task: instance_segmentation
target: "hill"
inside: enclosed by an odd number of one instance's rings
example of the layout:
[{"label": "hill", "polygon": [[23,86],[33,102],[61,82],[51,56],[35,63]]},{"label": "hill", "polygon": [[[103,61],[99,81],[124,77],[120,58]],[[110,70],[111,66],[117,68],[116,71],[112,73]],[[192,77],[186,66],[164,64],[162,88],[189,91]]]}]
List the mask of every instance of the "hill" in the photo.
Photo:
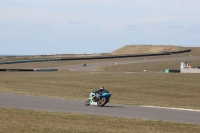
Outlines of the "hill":
[{"label": "hill", "polygon": [[172,52],[176,52],[181,51],[189,49],[187,48],[178,46],[164,45],[127,45],[123,46],[123,47],[116,50],[110,53],[113,55],[122,54],[140,54],[153,53],[157,53]]},{"label": "hill", "polygon": [[176,52],[190,49],[188,48],[178,46],[162,45],[126,45],[114,51],[109,53],[105,53],[87,54],[64,54],[46,55],[37,55],[19,56],[0,56],[0,61],[4,61],[21,60],[37,59],[56,58],[75,58],[94,57],[103,56],[118,55],[135,54],[135,55],[144,54],[152,54],[159,53],[172,52]]}]

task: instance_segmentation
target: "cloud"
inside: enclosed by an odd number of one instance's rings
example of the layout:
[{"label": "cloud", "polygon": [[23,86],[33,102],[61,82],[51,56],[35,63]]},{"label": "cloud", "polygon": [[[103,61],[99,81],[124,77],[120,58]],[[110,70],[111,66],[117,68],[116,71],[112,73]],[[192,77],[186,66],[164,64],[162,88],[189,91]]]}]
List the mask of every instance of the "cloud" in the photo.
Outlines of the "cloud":
[{"label": "cloud", "polygon": [[100,26],[95,26],[95,28],[100,28]]},{"label": "cloud", "polygon": [[76,24],[84,24],[81,22],[77,21]]},{"label": "cloud", "polygon": [[143,23],[142,24],[142,25],[146,25],[149,24],[145,22]]},{"label": "cloud", "polygon": [[70,24],[82,24],[82,22],[77,21],[77,22],[73,20],[68,20],[67,23]]},{"label": "cloud", "polygon": [[[144,0],[140,1],[136,0],[127,0],[121,1],[111,0],[107,1],[93,0],[86,0],[82,1],[78,0],[56,0],[58,1],[50,0],[45,0],[41,1],[37,0],[32,1],[22,0],[4,0],[1,2],[0,15],[1,20],[16,21],[22,22],[39,23],[37,22],[51,23],[51,25],[64,26],[66,23],[66,20],[70,19],[67,24],[82,24],[82,21],[89,25],[100,25],[107,28],[115,30],[120,27],[124,28],[124,26],[129,24],[138,25],[143,23],[143,25],[147,24],[158,23],[165,23],[177,21],[187,20],[191,22],[200,21],[200,17],[196,17],[195,12],[196,14],[200,13],[200,9],[195,7],[199,4],[198,0],[187,1],[177,0],[178,1],[170,0],[166,1],[154,0]],[[196,8],[194,11],[192,7]],[[113,26],[115,28],[109,28]],[[76,21],[74,20],[79,20],[81,21]],[[111,21],[112,23],[107,23]],[[113,24],[113,20],[115,23]]]},{"label": "cloud", "polygon": [[75,24],[76,22],[72,20],[68,20],[67,23],[70,24]]},{"label": "cloud", "polygon": [[186,32],[193,33],[200,33],[200,28],[197,26],[190,26],[186,28]]},{"label": "cloud", "polygon": [[42,23],[37,23],[36,26],[43,27],[51,27],[51,25],[50,24]]},{"label": "cloud", "polygon": [[168,29],[183,29],[183,26],[167,26]]},{"label": "cloud", "polygon": [[133,31],[138,30],[137,26],[133,25],[127,25],[126,28],[126,30],[130,30]]},{"label": "cloud", "polygon": [[153,26],[158,26],[160,24],[156,23],[152,23]]}]

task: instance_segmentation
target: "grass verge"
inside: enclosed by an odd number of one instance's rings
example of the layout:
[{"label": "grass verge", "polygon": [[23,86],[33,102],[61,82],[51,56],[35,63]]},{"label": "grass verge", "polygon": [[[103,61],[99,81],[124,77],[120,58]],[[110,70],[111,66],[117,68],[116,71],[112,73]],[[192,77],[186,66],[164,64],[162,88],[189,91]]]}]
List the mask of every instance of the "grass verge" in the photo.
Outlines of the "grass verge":
[{"label": "grass verge", "polygon": [[60,71],[52,73],[48,72],[35,73],[27,72],[5,72],[1,73],[0,80],[0,92],[16,93],[41,96],[62,98],[80,100],[86,100],[89,96],[90,92],[97,89],[101,86],[105,86],[112,94],[111,103],[138,105],[164,106],[167,107],[176,107],[196,109],[200,109],[199,105],[200,101],[199,94],[200,94],[199,81],[199,74],[182,74],[148,73],[137,73],[127,74],[125,73],[107,72],[92,73],[88,72],[77,72]]},{"label": "grass verge", "polygon": [[191,124],[187,124],[167,122],[158,121],[140,120],[111,117],[107,117],[90,115],[85,115],[66,113],[45,112],[39,111],[33,111],[16,109],[12,109],[0,108],[0,132],[3,133],[98,133],[102,132],[111,133],[161,133],[159,132],[166,133],[199,133],[200,129],[200,125]]}]

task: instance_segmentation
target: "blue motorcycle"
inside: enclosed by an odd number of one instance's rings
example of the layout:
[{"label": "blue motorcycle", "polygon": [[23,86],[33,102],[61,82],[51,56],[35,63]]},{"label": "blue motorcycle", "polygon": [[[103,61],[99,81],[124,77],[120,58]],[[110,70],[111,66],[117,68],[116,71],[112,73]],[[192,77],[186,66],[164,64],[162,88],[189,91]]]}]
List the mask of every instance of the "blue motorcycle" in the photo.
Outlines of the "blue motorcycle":
[{"label": "blue motorcycle", "polygon": [[96,105],[100,107],[102,107],[109,102],[110,96],[111,98],[111,94],[109,93],[104,93],[100,95],[96,93],[91,92],[90,97],[86,100],[85,105],[87,106],[92,105]]}]

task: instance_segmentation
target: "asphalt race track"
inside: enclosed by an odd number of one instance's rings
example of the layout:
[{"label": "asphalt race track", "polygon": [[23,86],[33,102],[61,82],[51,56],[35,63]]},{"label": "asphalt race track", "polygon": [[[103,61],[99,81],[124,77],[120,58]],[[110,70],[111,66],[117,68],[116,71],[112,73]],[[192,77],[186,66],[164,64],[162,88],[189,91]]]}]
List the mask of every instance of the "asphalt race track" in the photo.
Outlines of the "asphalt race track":
[{"label": "asphalt race track", "polygon": [[200,110],[188,110],[160,108],[151,107],[133,106],[125,105],[109,104],[109,103],[104,107],[90,106],[86,106],[84,105],[84,101],[77,101],[61,99],[51,98],[39,97],[35,96],[31,96],[16,94],[0,93],[0,105],[1,107],[12,108],[22,109],[35,110],[47,111],[60,112],[65,112],[81,114],[89,114],[103,116],[110,116],[117,117],[132,118],[136,119],[155,120],[168,121],[185,123],[196,124],[200,124]]},{"label": "asphalt race track", "polygon": [[138,63],[153,62],[168,61],[178,61],[178,59],[181,63],[182,60],[189,59],[199,59],[200,57],[200,56],[189,56],[187,57],[171,58],[154,59],[148,59],[140,60],[124,61],[114,62],[110,62],[94,63],[90,63],[85,66],[83,66],[83,64],[74,65],[68,66],[64,66],[56,67],[53,69],[63,70],[68,69],[72,71],[95,71],[95,68],[98,67],[107,66],[116,65],[117,62],[117,65],[124,64]]}]

